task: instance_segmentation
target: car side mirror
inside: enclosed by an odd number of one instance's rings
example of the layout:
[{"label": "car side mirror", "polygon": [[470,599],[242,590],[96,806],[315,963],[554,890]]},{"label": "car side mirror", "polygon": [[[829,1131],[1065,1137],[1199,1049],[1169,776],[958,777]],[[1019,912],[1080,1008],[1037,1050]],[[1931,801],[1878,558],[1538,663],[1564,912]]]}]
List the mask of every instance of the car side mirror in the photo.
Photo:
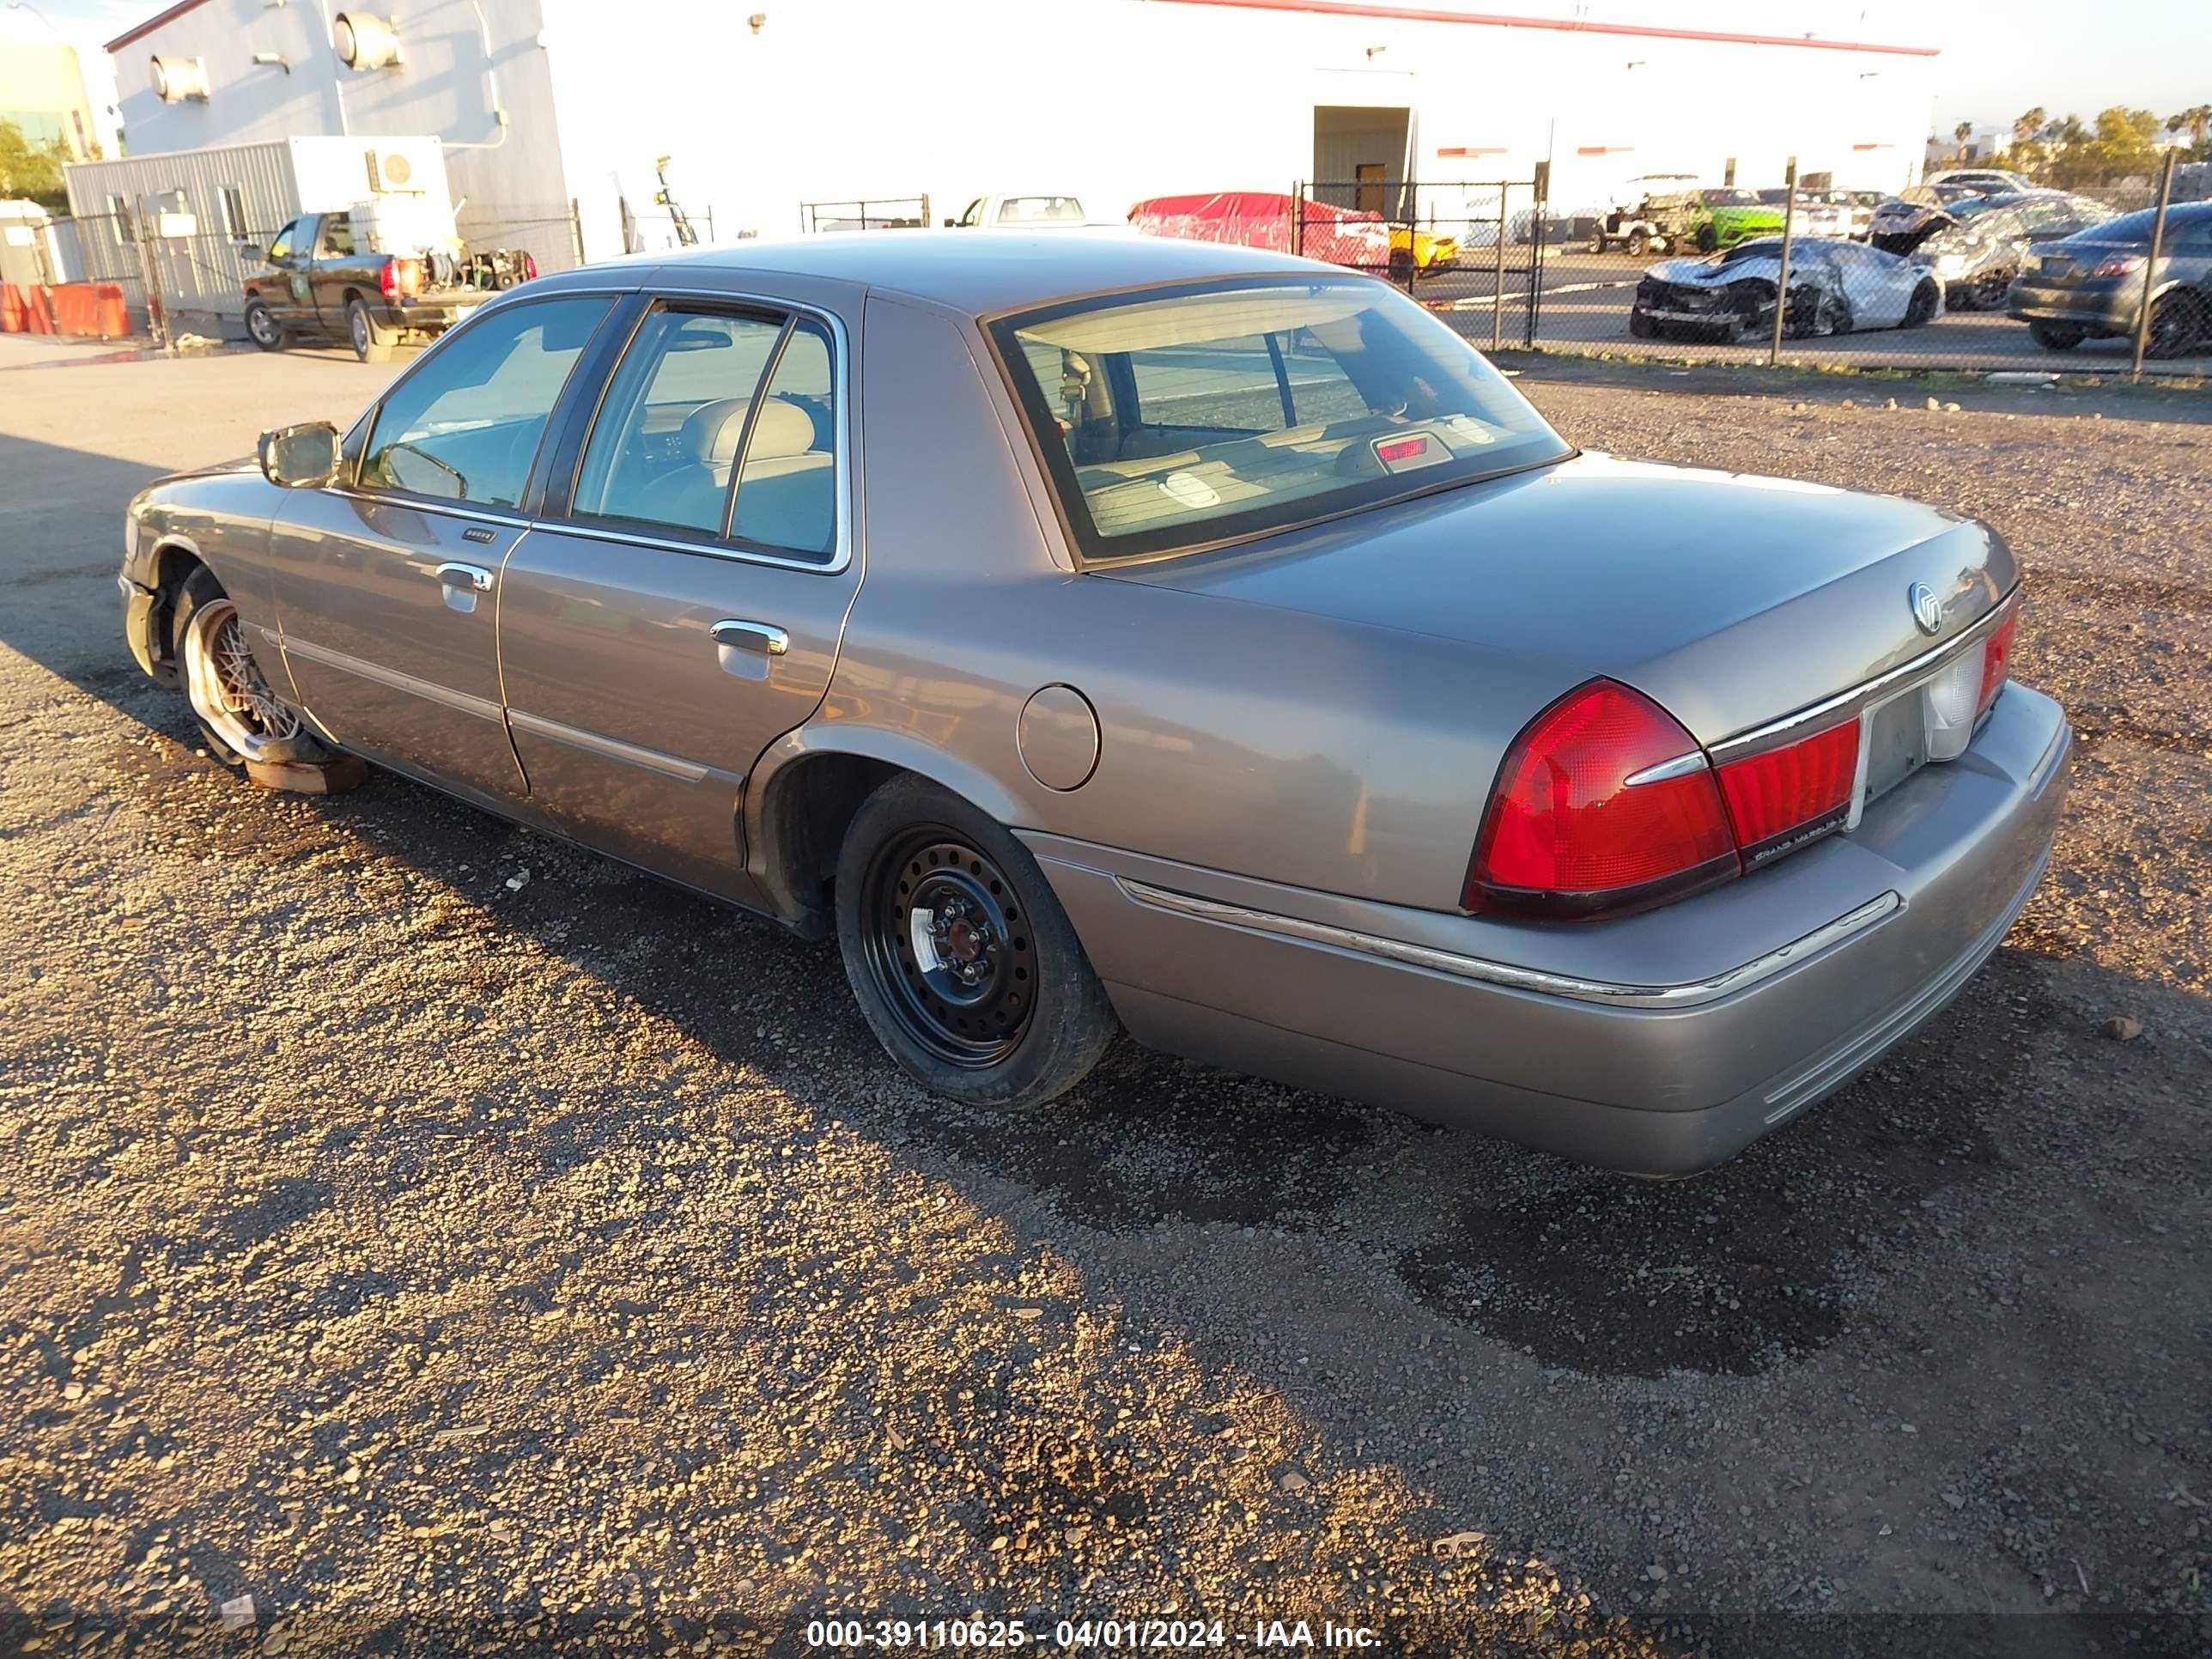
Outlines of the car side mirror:
[{"label": "car side mirror", "polygon": [[334,481],[338,468],[340,440],[337,428],[328,422],[312,422],[264,432],[258,441],[257,456],[264,477],[282,488],[324,489]]},{"label": "car side mirror", "polygon": [[261,263],[265,258],[264,249],[259,245],[248,242],[239,244],[239,254],[243,261],[250,263]]}]

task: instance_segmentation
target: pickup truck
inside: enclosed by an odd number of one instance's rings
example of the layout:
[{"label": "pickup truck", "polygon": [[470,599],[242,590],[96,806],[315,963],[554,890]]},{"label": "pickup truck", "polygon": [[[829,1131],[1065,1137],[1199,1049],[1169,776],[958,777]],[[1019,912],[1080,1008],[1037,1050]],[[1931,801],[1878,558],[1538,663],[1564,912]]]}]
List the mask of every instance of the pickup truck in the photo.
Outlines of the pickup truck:
[{"label": "pickup truck", "polygon": [[250,339],[264,351],[281,349],[295,337],[311,335],[347,342],[362,360],[402,339],[433,337],[493,293],[537,276],[534,258],[519,249],[462,255],[425,249],[418,256],[377,251],[357,235],[352,214],[304,213],[281,229],[245,276],[244,323]]},{"label": "pickup truck", "polygon": [[975,198],[957,220],[947,218],[944,222],[946,228],[1016,228],[1025,231],[1077,228],[1093,224],[1078,198],[1065,194],[1036,194],[1029,195],[989,195]]}]

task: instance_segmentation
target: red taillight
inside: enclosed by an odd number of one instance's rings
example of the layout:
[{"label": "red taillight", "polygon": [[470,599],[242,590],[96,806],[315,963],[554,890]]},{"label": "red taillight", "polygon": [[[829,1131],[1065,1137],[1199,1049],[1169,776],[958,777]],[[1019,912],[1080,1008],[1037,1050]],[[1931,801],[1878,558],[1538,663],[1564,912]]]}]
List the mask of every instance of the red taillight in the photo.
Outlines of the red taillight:
[{"label": "red taillight", "polygon": [[1619,683],[1598,678],[1547,708],[1521,735],[1505,758],[1479,841],[1464,901],[1468,908],[1509,913],[1586,916],[1648,903],[1734,877],[1741,870],[1717,787],[1695,739],[1655,702]]},{"label": "red taillight", "polygon": [[535,280],[538,275],[538,268],[533,255],[526,252],[524,258],[524,281]]},{"label": "red taillight", "polygon": [[2141,268],[2145,262],[2141,255],[2122,255],[2107,258],[2094,267],[2088,274],[2093,277],[2111,277],[2128,275]]},{"label": "red taillight", "polygon": [[386,299],[396,299],[399,292],[399,260],[388,258],[381,266],[379,275],[380,289]]},{"label": "red taillight", "polygon": [[1989,708],[2009,678],[2011,652],[2020,613],[2016,607],[1996,629],[1984,643],[1981,683],[1977,704],[1977,718]]},{"label": "red taillight", "polygon": [[1847,817],[1856,779],[1860,726],[1856,717],[1792,744],[1723,765],[1717,773],[1735,842],[1748,868],[1839,825]]}]

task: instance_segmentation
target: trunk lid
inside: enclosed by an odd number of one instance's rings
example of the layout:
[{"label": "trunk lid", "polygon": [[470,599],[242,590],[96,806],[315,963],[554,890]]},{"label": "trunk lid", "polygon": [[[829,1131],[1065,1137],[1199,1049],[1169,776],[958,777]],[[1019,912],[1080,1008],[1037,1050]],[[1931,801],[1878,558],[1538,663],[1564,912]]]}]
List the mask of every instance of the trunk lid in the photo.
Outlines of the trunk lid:
[{"label": "trunk lid", "polygon": [[[1529,715],[1571,688],[1601,674],[1655,698],[1706,745],[1804,708],[1909,661],[1967,629],[2015,584],[2018,570],[2004,543],[1984,526],[1919,503],[1795,481],[1584,455],[1553,466],[1226,550],[1105,570],[1113,578],[1455,641],[1469,650],[1481,684],[1525,703]],[[1915,620],[1914,586],[1931,589],[1942,615],[1932,635]]]}]

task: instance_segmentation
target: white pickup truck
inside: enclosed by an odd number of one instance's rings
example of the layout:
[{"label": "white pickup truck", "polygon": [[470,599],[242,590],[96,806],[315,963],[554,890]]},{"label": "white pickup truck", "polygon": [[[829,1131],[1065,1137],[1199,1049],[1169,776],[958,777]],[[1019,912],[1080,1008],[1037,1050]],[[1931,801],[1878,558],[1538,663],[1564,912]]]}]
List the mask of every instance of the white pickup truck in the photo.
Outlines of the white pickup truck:
[{"label": "white pickup truck", "polygon": [[1090,220],[1079,198],[1066,194],[1030,194],[1026,195],[987,195],[975,198],[957,219],[946,218],[944,222],[947,228],[1016,229],[1028,231],[1065,228],[1098,228],[1098,222]]}]

